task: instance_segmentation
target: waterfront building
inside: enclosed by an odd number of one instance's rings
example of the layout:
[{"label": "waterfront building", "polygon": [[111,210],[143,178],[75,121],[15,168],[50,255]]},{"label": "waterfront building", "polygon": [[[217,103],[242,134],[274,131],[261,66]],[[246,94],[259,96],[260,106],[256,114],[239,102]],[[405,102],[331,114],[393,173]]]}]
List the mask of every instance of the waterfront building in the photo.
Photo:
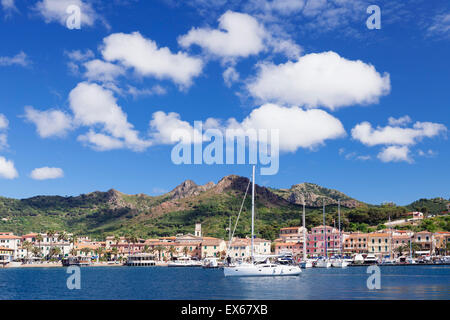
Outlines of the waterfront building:
[{"label": "waterfront building", "polygon": [[286,228],[281,228],[280,230],[279,239],[281,239],[281,242],[292,242],[296,243],[299,242],[303,242],[303,232],[304,228],[302,227],[288,227]]},{"label": "waterfront building", "polygon": [[368,253],[368,238],[369,234],[367,233],[366,233],[357,232],[346,235],[343,246],[343,252],[347,254],[359,253],[358,254]]},{"label": "waterfront building", "polygon": [[14,260],[14,250],[13,249],[0,246],[0,265],[4,265]]},{"label": "waterfront building", "polygon": [[201,243],[201,257],[204,258],[216,257],[217,258],[221,257],[223,252],[226,252],[226,242],[222,239],[215,238],[209,237],[204,237]]},{"label": "waterfront building", "polygon": [[368,236],[368,253],[376,255],[377,257],[381,257],[387,255],[389,255],[390,251],[390,234],[385,232],[377,232],[373,233],[369,233]]},{"label": "waterfront building", "polygon": [[[333,227],[320,225],[311,229],[311,233],[307,237],[307,254],[310,256],[325,256],[325,247],[327,247],[327,256],[338,254],[340,250],[340,238],[338,229]],[[325,232],[326,234],[326,244],[325,241]]]},{"label": "waterfront building", "polygon": [[434,254],[439,255],[447,255],[449,251],[448,249],[448,245],[450,242],[450,232],[438,232],[434,233],[434,247],[435,251]]},{"label": "waterfront building", "polygon": [[21,252],[21,248],[22,238],[13,234],[12,232],[2,232],[4,233],[0,233],[0,247],[4,248],[5,249],[11,249],[12,251],[12,259],[15,260],[20,258]]},{"label": "waterfront building", "polygon": [[275,254],[280,255],[285,254],[289,254],[295,257],[296,256],[302,256],[303,254],[303,243],[301,242],[293,243],[295,242],[276,242],[275,245]]},{"label": "waterfront building", "polygon": [[422,255],[430,255],[433,249],[432,247],[433,245],[433,234],[430,232],[426,231],[422,231],[414,234],[413,238],[413,242],[420,246],[420,250],[415,252],[417,253],[415,254]]}]

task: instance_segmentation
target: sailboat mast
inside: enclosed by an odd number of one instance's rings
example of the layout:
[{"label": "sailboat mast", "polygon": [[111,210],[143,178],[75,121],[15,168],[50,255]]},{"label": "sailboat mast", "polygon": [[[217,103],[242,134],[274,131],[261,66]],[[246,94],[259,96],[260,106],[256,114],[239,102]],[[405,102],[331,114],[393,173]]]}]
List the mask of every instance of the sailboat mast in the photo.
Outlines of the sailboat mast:
[{"label": "sailboat mast", "polygon": [[341,225],[340,208],[340,199],[338,199],[338,222],[339,238],[339,254],[342,255],[342,242]]},{"label": "sailboat mast", "polygon": [[325,257],[328,257],[327,248],[327,234],[325,215],[325,202],[323,199],[323,219],[324,233],[325,249]]},{"label": "sailboat mast", "polygon": [[306,261],[306,243],[307,245],[306,236],[306,231],[305,214],[305,199],[303,195],[303,214],[302,218],[303,226],[303,261]]},{"label": "sailboat mast", "polygon": [[389,259],[392,259],[392,227],[390,221],[391,221],[390,218],[390,214],[389,217],[389,226],[390,230],[389,234],[390,242],[390,246]]},{"label": "sailboat mast", "polygon": [[252,173],[252,217],[251,236],[251,258],[252,264],[254,261],[254,224],[255,212],[254,208],[255,206],[254,202],[255,190],[255,166],[253,166]]}]

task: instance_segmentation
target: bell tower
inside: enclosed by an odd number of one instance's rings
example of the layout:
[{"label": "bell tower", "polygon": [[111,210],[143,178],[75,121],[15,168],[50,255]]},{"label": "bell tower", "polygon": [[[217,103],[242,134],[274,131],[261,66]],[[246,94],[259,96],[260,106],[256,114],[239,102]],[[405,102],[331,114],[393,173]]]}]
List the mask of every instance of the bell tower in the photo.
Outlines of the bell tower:
[{"label": "bell tower", "polygon": [[202,223],[196,223],[195,226],[195,236],[198,237],[202,237],[201,224]]}]

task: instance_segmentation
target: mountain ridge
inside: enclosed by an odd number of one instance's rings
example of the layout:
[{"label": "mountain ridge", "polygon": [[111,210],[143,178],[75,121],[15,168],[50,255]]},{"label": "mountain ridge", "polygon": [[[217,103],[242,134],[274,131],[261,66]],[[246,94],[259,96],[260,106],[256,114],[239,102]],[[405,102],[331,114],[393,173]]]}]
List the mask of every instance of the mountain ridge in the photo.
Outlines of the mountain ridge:
[{"label": "mountain ridge", "polygon": [[[20,200],[10,198],[0,197],[0,231],[12,231],[19,234],[32,231],[45,231],[49,229],[65,230],[82,234],[92,234],[102,236],[106,234],[135,232],[143,236],[163,236],[192,232],[193,225],[199,222],[203,223],[206,234],[225,237],[230,218],[235,219],[247,189],[248,195],[244,204],[242,216],[237,231],[238,236],[248,234],[250,226],[250,182],[248,178],[229,174],[218,181],[199,185],[191,180],[185,180],[170,191],[161,195],[152,196],[141,193],[132,195],[113,189],[106,191],[96,191],[76,196],[36,196]],[[337,190],[326,188],[312,183],[306,182],[292,185],[289,189],[277,189],[256,185],[256,195],[257,227],[260,236],[274,239],[280,227],[299,225],[304,195],[307,208],[307,222],[308,226],[321,224],[322,201],[327,205],[327,223],[335,223],[337,213],[337,199],[341,201],[344,228],[362,229],[385,222],[389,216],[394,219],[411,210],[418,210],[424,207],[430,212],[442,212],[449,201],[445,199],[420,199],[407,206],[379,205],[371,205],[355,199]]]}]

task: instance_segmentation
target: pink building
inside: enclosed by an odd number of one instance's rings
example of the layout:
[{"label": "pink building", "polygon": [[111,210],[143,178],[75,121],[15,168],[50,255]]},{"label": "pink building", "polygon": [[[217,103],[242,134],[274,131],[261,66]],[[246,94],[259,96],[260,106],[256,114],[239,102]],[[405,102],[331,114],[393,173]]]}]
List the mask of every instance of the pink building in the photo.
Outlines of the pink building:
[{"label": "pink building", "polygon": [[337,229],[329,226],[322,226],[315,227],[311,229],[311,233],[308,234],[307,245],[307,255],[312,256],[325,256],[325,232],[326,230],[327,244],[327,250],[328,256],[334,255],[339,253],[340,247],[340,240],[339,233]]}]

